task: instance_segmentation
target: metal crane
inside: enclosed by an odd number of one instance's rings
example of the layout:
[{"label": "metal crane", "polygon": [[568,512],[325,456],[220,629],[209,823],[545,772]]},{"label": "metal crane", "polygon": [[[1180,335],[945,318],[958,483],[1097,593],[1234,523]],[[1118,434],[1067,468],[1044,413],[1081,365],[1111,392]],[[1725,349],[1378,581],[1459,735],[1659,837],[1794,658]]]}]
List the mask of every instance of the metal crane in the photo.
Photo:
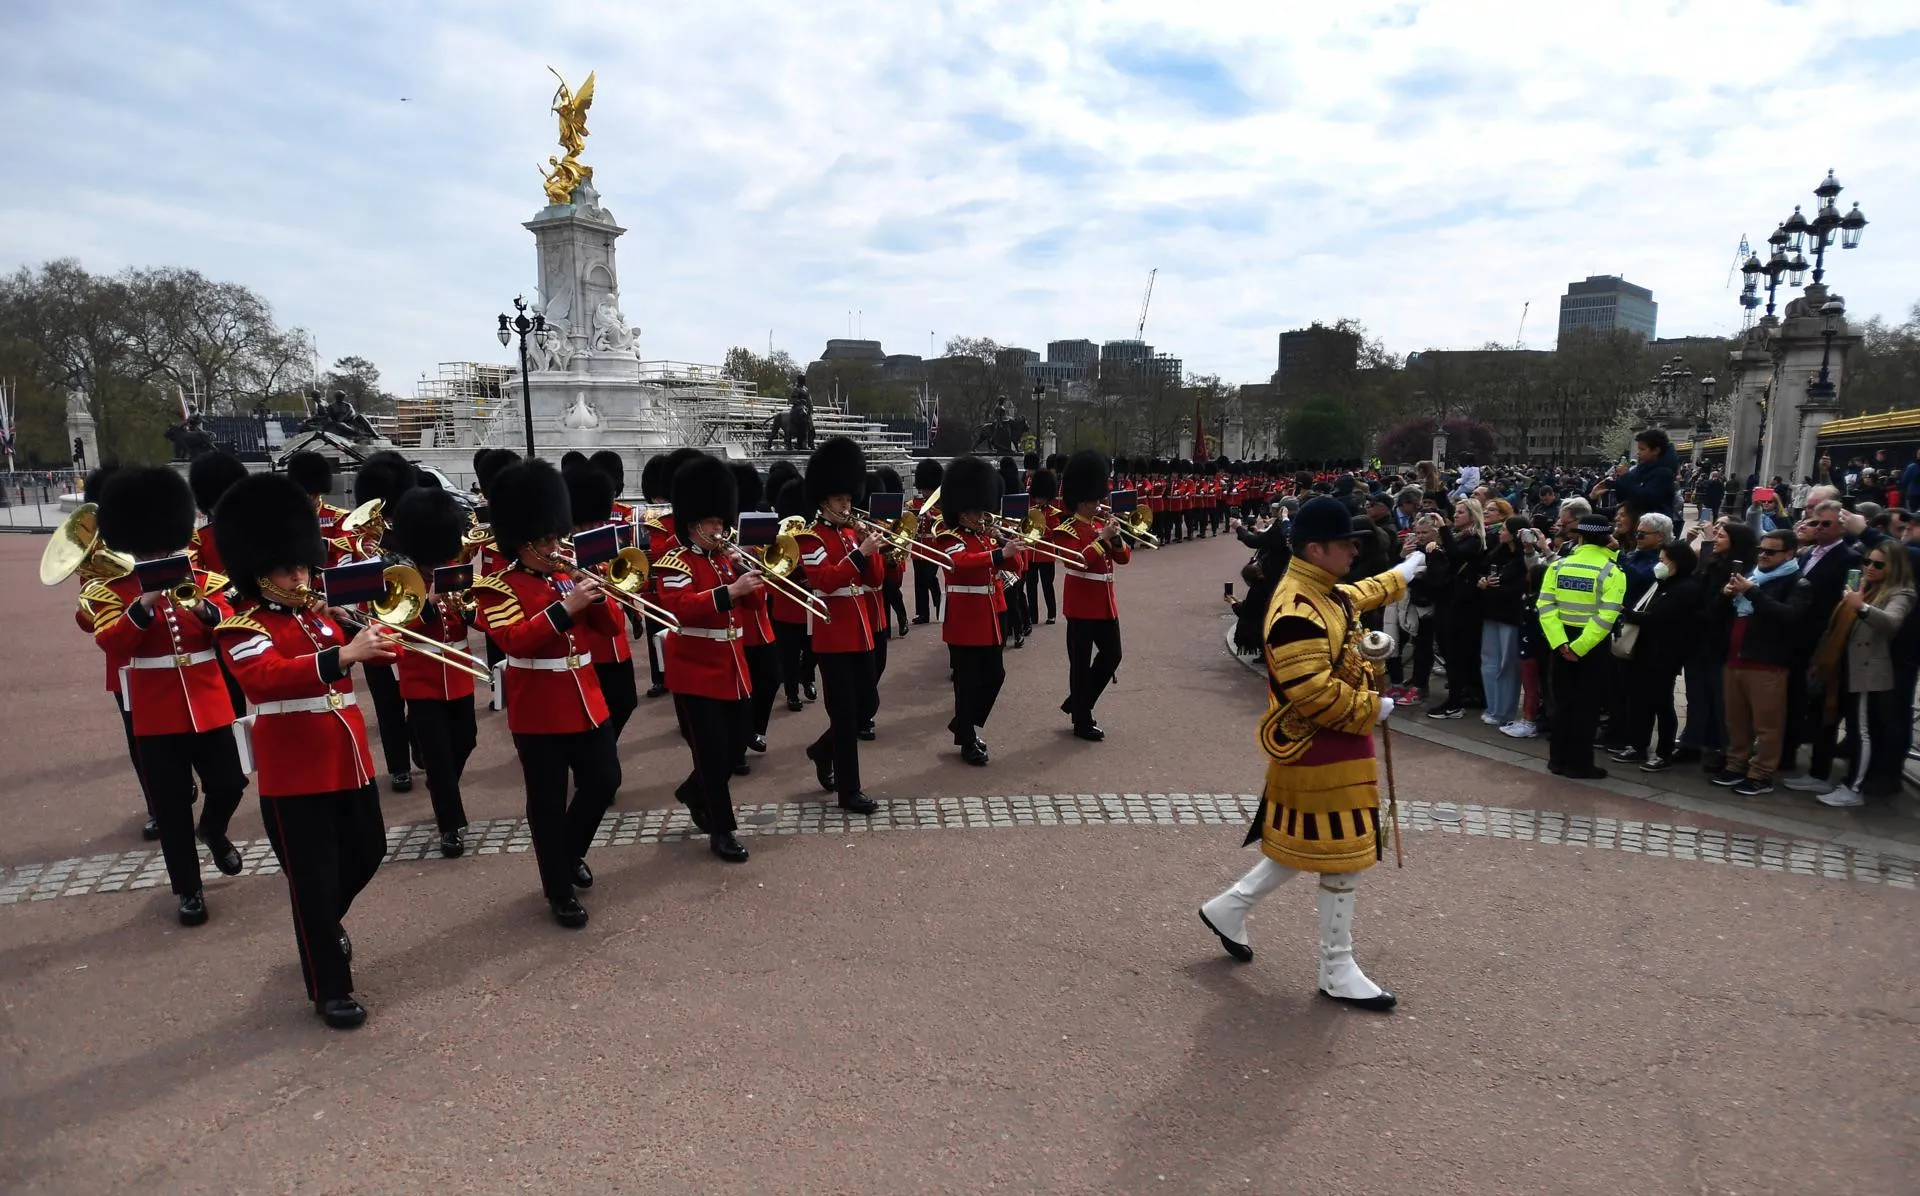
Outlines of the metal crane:
[{"label": "metal crane", "polygon": [[1144,326],[1150,303],[1154,282],[1157,275],[1157,268],[1152,268],[1150,272],[1136,329],[1136,340],[1144,342]]}]

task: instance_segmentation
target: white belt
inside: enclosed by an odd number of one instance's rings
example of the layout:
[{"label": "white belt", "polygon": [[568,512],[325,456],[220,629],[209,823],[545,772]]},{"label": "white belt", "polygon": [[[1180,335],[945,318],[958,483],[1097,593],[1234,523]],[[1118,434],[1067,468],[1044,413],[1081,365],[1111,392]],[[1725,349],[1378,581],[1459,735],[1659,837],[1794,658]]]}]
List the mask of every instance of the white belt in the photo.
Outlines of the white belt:
[{"label": "white belt", "polygon": [[592,655],[584,652],[559,658],[524,658],[512,656],[505,657],[505,662],[509,667],[537,671],[568,671],[592,663]]},{"label": "white belt", "polygon": [[357,706],[357,696],[350,692],[331,692],[324,696],[264,702],[255,704],[252,712],[258,715],[266,715],[300,713],[324,713],[350,707]]},{"label": "white belt", "polygon": [[139,669],[152,669],[182,667],[213,662],[217,659],[217,651],[210,649],[193,652],[166,656],[138,657],[130,658],[128,668]]},{"label": "white belt", "polygon": [[1111,584],[1114,580],[1114,575],[1110,573],[1095,573],[1069,567],[1064,570],[1067,576],[1097,583]]},{"label": "white belt", "polygon": [[992,586],[972,586],[950,585],[945,588],[949,594],[968,594],[991,595],[994,591]]},{"label": "white belt", "polygon": [[824,592],[822,597],[856,597],[868,592],[868,587],[858,584],[830,591]]},{"label": "white belt", "polygon": [[727,641],[740,638],[743,633],[739,628],[717,628],[691,627],[682,625],[671,632],[675,634],[713,640]]}]

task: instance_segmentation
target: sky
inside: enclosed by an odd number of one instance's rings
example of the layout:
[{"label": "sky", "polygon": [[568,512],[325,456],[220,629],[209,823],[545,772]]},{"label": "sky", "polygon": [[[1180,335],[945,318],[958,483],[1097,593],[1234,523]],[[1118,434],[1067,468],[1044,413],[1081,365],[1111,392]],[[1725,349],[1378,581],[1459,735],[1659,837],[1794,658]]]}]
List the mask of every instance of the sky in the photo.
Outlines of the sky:
[{"label": "sky", "polygon": [[1282,330],[1351,316],[1400,353],[1498,342],[1550,349],[1565,284],[1590,274],[1618,274],[1655,292],[1661,335],[1728,335],[1740,326],[1736,244],[1763,240],[1832,168],[1870,221],[1861,249],[1834,259],[1829,280],[1854,314],[1902,318],[1920,298],[1920,154],[1920,5],[1910,0],[1621,0],[1574,5],[1475,0],[1299,4],[1093,0],[884,3],[501,3],[5,0],[0,28],[0,270],[72,256],[94,271],[173,264],[255,288],[285,325],[312,329],[321,357],[368,356],[399,395],[443,361],[506,361],[493,335],[499,313],[536,286],[530,220],[545,203],[537,167],[557,152],[550,65],[575,84],[598,72],[585,152],[604,205],[628,230],[617,246],[622,306],[648,359],[718,363],[730,345],[785,348],[803,363],[851,331],[908,354],[963,334],[1039,349],[1050,339],[1132,337],[1149,271],[1158,268],[1145,339],[1230,383],[1267,380]]}]

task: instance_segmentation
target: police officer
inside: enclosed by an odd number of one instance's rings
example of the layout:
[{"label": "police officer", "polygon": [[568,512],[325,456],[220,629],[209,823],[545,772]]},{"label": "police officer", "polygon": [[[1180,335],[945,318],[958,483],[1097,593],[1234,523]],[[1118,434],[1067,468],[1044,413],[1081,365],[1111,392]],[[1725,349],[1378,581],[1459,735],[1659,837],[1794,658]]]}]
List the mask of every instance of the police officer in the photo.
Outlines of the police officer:
[{"label": "police officer", "polygon": [[1553,774],[1578,779],[1602,779],[1608,774],[1593,763],[1593,740],[1606,687],[1607,644],[1622,611],[1627,578],[1608,543],[1614,528],[1605,516],[1590,514],[1581,517],[1574,531],[1579,544],[1546,570],[1537,602],[1537,614],[1551,657],[1551,687],[1558,700],[1548,767]]}]

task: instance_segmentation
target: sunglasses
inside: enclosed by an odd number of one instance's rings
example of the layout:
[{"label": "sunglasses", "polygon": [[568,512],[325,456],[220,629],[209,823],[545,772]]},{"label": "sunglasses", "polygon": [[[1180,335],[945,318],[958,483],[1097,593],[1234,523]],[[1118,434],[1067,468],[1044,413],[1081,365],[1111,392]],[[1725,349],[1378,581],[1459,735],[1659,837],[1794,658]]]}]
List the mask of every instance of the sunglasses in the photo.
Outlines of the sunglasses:
[{"label": "sunglasses", "polygon": [[1886,562],[1882,560],[1869,559],[1864,563],[1866,568],[1875,569],[1882,569],[1886,568]]},{"label": "sunglasses", "polygon": [[1768,548],[1763,546],[1758,551],[1759,555],[1776,555],[1791,554],[1793,550],[1785,548]]},{"label": "sunglasses", "polygon": [[1836,521],[1829,519],[1823,520],[1811,520],[1807,521],[1807,525],[1813,527],[1830,527],[1834,526]]}]

